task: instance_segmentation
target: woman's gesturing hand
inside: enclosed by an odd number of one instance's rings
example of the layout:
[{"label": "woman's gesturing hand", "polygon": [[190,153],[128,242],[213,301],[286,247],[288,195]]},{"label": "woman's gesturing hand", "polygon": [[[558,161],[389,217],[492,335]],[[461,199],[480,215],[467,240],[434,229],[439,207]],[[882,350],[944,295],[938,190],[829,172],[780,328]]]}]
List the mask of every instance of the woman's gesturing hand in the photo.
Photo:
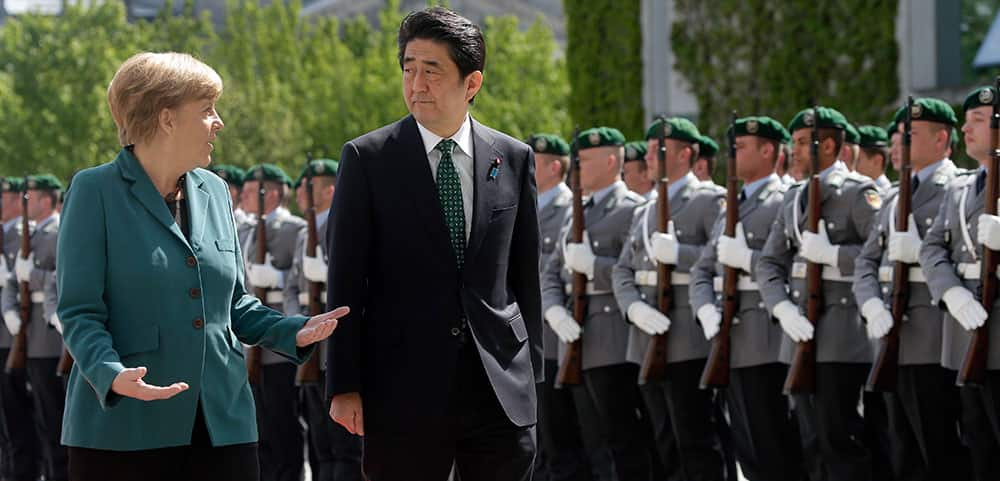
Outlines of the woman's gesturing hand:
[{"label": "woman's gesturing hand", "polygon": [[162,400],[170,398],[190,388],[187,383],[181,382],[175,383],[165,387],[151,385],[144,382],[142,378],[147,374],[147,367],[138,367],[136,368],[126,368],[117,375],[112,384],[112,391],[120,395],[144,401]]},{"label": "woman's gesturing hand", "polygon": [[330,336],[336,327],[339,318],[346,316],[350,311],[349,307],[343,306],[329,312],[312,317],[306,323],[299,331],[296,336],[296,345],[299,347],[305,347],[309,345],[323,340]]}]

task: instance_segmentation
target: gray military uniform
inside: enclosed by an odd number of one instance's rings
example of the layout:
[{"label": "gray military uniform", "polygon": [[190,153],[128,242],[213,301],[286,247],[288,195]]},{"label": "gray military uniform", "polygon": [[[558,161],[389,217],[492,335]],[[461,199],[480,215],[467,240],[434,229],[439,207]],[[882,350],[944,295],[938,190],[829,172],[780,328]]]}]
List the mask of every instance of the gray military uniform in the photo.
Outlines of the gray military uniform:
[{"label": "gray military uniform", "polygon": [[[308,228],[302,228],[298,237],[292,263],[287,275],[283,291],[284,295],[283,307],[285,315],[309,315],[308,306],[309,281],[305,277],[302,265],[306,247]],[[326,245],[326,223],[324,218],[322,225],[317,219],[317,247],[321,248]],[[318,353],[321,357],[321,367],[325,370],[327,341],[323,340],[320,344]],[[325,312],[327,295],[325,285],[320,292],[320,302]],[[323,251],[324,261],[328,262],[329,254]]]},{"label": "gray military uniform", "polygon": [[[587,282],[588,299],[587,314],[582,333],[582,365],[586,369],[625,363],[629,333],[612,291],[612,269],[625,242],[635,207],[643,202],[642,197],[630,191],[624,183],[619,181],[614,184],[613,189],[594,205],[586,209],[584,214],[587,233],[591,248],[596,257],[593,278]],[[543,312],[556,304],[572,309],[568,292],[572,282],[572,274],[564,262],[564,249],[560,247],[555,249],[549,257],[541,278]],[[560,235],[560,242],[565,241],[570,231],[572,222],[567,222]],[[565,343],[560,343],[559,351],[560,357],[566,348]]]},{"label": "gray military uniform", "polygon": [[[538,216],[541,242],[540,272],[543,270],[546,262],[559,243],[562,227],[567,224],[572,213],[572,192],[563,182],[556,187],[560,191],[553,200],[539,210]],[[558,360],[558,352],[559,340],[548,324],[544,322],[543,333],[544,359]]]},{"label": "gray military uniform", "polygon": [[[712,183],[699,181],[690,173],[687,182],[669,198],[670,214],[679,244],[677,264],[672,267],[671,307],[667,316],[671,321],[668,338],[668,363],[707,358],[709,345],[693,314],[689,298],[690,271],[699,258],[703,247],[708,241],[714,222],[722,210],[725,190]],[[633,302],[641,301],[656,307],[657,262],[647,250],[647,244],[651,246],[650,236],[658,229],[658,200],[649,202],[637,210],[630,228],[628,241],[622,250],[614,270],[614,294],[620,308],[624,313]],[[628,361],[641,365],[651,337],[636,327],[630,327],[627,356]]]},{"label": "gray military uniform", "polygon": [[[271,261],[274,268],[282,271],[286,285],[294,280],[289,274],[300,235],[305,229],[306,223],[302,218],[292,215],[284,207],[280,207],[265,217],[266,227],[267,251],[271,256]],[[256,222],[248,234],[244,245],[245,261],[248,266],[256,260]],[[285,307],[284,287],[267,291],[267,299],[261,299],[266,304],[274,309],[281,310]],[[264,348],[261,358],[261,364],[271,364],[292,362]],[[253,289],[253,285],[248,288]]]},{"label": "gray military uniform", "polygon": [[[937,364],[941,358],[942,312],[932,300],[932,296],[919,265],[914,263],[909,270],[908,304],[900,332],[900,354],[899,361],[900,365]],[[892,278],[895,263],[889,261],[887,248],[890,233],[895,231],[897,211],[898,189],[893,187],[886,197],[884,207],[880,210],[874,227],[855,262],[855,279],[853,290],[858,306],[862,306],[869,300],[875,298],[882,300],[887,308],[891,310],[893,285]],[[930,228],[946,195],[946,189],[960,170],[949,160],[945,159],[929,178],[920,184],[912,199],[912,212],[918,232],[923,239]]]},{"label": "gray military uniform", "polygon": [[[848,171],[841,161],[821,174],[822,196],[822,221],[825,225],[831,244],[839,246],[837,267],[823,266],[823,313],[817,324],[815,334],[817,363],[871,363],[872,349],[859,315],[851,289],[854,271],[854,260],[858,255],[875,219],[881,199],[874,184],[870,179]],[[807,299],[805,276],[806,259],[798,253],[808,217],[800,199],[806,195],[807,180],[790,187],[784,198],[780,213],[771,229],[757,265],[755,275],[769,312],[783,300],[790,300],[804,310]],[[796,344],[786,334],[783,338],[780,358],[781,362],[790,363]]]},{"label": "gray military uniform", "polygon": [[[731,333],[732,348],[730,367],[741,368],[777,362],[783,333],[778,325],[774,323],[761,297],[754,272],[741,271],[739,281],[738,310]],[[780,211],[786,186],[778,176],[774,176],[739,205],[739,220],[743,227],[748,247],[752,250],[751,268],[756,265],[774,219]],[[718,218],[709,241],[691,272],[690,296],[692,312],[696,313],[705,304],[717,304],[721,294],[724,266],[717,259],[717,243],[725,224],[724,211]]]},{"label": "gray military uniform", "polygon": [[[10,221],[8,225],[4,225],[4,237],[3,254],[11,275],[13,276],[15,256],[19,248],[21,233],[21,218],[19,217]],[[7,329],[0,329],[0,349],[9,349],[12,344],[12,337]],[[0,288],[5,287],[7,283],[7,279],[1,279]]]},{"label": "gray military uniform", "polygon": [[[27,354],[29,359],[57,358],[61,356],[63,344],[61,334],[49,325],[45,313],[45,289],[47,284],[55,276],[56,258],[56,248],[59,226],[59,214],[53,214],[50,218],[44,221],[33,229],[30,240],[31,250],[34,256],[34,266],[29,283],[32,299],[31,318],[26,330],[27,342]],[[19,290],[16,276],[12,275],[5,284],[0,295],[0,306],[4,312],[13,310],[19,312]],[[13,272],[14,265],[13,260],[9,265]]]}]

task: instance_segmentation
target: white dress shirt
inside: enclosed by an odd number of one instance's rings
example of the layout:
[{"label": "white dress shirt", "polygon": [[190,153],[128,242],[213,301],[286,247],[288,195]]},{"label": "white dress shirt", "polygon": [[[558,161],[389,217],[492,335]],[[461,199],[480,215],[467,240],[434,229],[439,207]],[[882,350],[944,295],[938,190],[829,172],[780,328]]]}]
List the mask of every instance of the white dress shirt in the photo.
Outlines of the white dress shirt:
[{"label": "white dress shirt", "polygon": [[[467,242],[471,232],[474,196],[473,164],[473,147],[470,116],[467,115],[464,122],[456,133],[450,137],[457,145],[452,155],[453,162],[456,168],[459,178],[462,192],[463,208],[465,219],[465,236]],[[443,138],[432,132],[417,122],[418,129],[423,142],[433,178],[436,183],[437,170],[442,154],[435,148]]]}]

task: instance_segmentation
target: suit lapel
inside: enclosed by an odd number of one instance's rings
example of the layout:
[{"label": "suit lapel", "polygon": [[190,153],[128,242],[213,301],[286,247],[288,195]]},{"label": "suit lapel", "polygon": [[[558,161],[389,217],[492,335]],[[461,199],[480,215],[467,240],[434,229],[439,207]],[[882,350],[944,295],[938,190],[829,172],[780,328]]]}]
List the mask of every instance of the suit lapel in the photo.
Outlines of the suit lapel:
[{"label": "suit lapel", "polygon": [[190,247],[181,230],[172,217],[163,199],[153,185],[148,175],[135,158],[128,150],[123,149],[115,161],[119,168],[122,177],[130,183],[130,193],[150,214],[154,218],[186,246]]},{"label": "suit lapel", "polygon": [[[497,191],[502,176],[509,175],[510,169],[504,166],[506,159],[496,150],[492,136],[483,126],[474,120],[470,120],[471,125],[473,146],[473,173],[474,195],[472,221],[472,226],[467,249],[465,266],[471,265],[477,254],[485,236]],[[495,178],[489,178],[489,171],[499,159],[500,167]]]}]

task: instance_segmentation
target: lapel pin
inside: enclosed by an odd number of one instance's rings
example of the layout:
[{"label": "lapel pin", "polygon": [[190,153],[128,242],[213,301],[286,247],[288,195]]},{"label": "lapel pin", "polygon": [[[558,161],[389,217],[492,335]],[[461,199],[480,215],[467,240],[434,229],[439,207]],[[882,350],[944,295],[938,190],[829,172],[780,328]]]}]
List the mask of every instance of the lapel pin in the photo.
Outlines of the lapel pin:
[{"label": "lapel pin", "polygon": [[496,179],[498,175],[501,164],[501,158],[497,157],[492,160],[490,168],[488,172],[487,179],[491,181]]}]

